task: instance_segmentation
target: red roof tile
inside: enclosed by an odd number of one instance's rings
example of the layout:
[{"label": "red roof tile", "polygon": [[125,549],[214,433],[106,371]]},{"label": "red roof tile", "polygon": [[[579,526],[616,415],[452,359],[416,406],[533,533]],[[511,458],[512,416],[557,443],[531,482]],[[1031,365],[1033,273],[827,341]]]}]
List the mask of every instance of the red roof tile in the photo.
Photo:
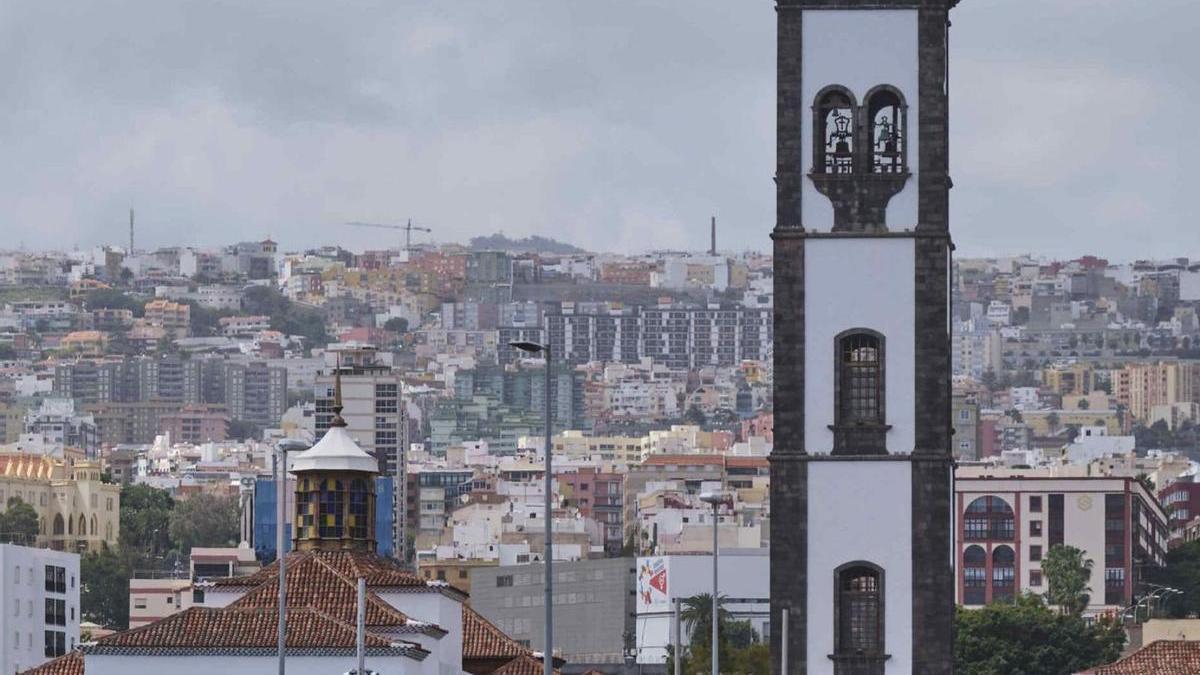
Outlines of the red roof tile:
[{"label": "red roof tile", "polygon": [[514,640],[489,621],[468,606],[463,605],[462,619],[463,631],[463,659],[496,659],[515,658],[530,655],[531,651]]},{"label": "red roof tile", "polygon": [[[492,675],[542,675],[544,672],[544,662],[531,656],[523,656],[513,659],[493,672]],[[558,670],[554,670],[553,673],[558,673]]]},{"label": "red roof tile", "polygon": [[[208,649],[233,648],[272,648],[277,646],[278,615],[275,610],[255,608],[215,608],[194,607],[142,627],[111,635],[97,641],[97,648],[185,648]],[[288,611],[286,643],[289,648],[355,648],[355,628],[316,610],[306,609]],[[390,640],[368,633],[365,640],[368,647],[391,647]]]},{"label": "red roof tile", "polygon": [[24,671],[22,675],[84,675],[84,662],[82,653],[78,651],[72,651],[66,655],[56,658],[30,670]]},{"label": "red roof tile", "polygon": [[[357,582],[341,575],[320,556],[307,556],[297,562],[294,567],[289,565],[287,576],[287,604],[290,611],[301,608],[315,608],[343,623],[354,625],[357,620]],[[366,595],[366,625],[374,627],[398,627],[408,625],[408,617],[369,591]],[[276,577],[268,582],[264,582],[231,604],[231,608],[277,609],[279,605],[278,587]]]},{"label": "red roof tile", "polygon": [[1200,641],[1156,641],[1113,663],[1086,671],[1087,675],[1197,675],[1200,671]]},{"label": "red roof tile", "polygon": [[[316,556],[345,578],[354,579],[361,577],[366,578],[368,587],[407,587],[415,589],[434,589],[426,581],[405,568],[398,562],[373,553],[358,551],[308,551],[288,553],[287,560],[289,570],[296,569],[303,561]],[[215,579],[210,582],[214,587],[255,587],[278,578],[278,562],[274,562],[248,576]]]}]

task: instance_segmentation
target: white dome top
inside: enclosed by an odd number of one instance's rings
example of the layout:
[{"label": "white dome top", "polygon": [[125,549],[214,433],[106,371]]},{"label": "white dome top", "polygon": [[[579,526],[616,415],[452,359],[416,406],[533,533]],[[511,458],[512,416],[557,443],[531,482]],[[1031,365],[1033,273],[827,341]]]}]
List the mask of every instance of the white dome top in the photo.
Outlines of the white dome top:
[{"label": "white dome top", "polygon": [[344,426],[332,426],[326,432],[322,439],[311,448],[297,455],[291,464],[291,472],[324,471],[350,471],[378,473],[378,461],[362,449],[350,435]]}]

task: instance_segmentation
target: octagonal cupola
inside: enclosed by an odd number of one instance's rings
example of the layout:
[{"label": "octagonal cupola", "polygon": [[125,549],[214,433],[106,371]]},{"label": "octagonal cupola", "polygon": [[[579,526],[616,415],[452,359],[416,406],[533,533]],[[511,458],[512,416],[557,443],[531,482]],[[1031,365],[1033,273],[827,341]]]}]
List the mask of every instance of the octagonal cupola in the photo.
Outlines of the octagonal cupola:
[{"label": "octagonal cupola", "polygon": [[340,368],[335,374],[334,417],[328,430],[313,447],[299,454],[291,464],[291,470],[296,476],[294,549],[299,550],[356,550],[375,551],[375,478],[378,471],[377,460],[361,448],[349,432],[342,415]]}]

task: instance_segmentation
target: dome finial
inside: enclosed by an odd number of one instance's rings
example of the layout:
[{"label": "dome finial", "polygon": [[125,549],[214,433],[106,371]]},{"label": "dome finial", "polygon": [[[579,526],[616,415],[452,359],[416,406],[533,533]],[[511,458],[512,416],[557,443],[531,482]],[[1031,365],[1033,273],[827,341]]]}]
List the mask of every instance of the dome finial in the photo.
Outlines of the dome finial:
[{"label": "dome finial", "polygon": [[346,427],[347,424],[341,415],[342,409],[343,411],[340,373],[341,367],[341,354],[339,350],[336,356],[334,394],[334,402],[332,408],[334,415],[330,423],[330,427]]}]

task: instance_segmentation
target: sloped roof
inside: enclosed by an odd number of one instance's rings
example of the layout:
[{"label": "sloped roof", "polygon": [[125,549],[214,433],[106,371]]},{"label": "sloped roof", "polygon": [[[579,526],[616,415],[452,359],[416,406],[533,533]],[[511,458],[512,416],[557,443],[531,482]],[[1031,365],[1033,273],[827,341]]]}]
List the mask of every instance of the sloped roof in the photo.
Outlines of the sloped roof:
[{"label": "sloped roof", "polygon": [[[314,607],[340,622],[353,625],[357,622],[357,582],[341,574],[321,556],[307,556],[293,567],[289,567],[287,577],[287,607]],[[386,627],[390,631],[400,631],[445,634],[444,630],[431,624],[410,621],[408,617],[369,591],[366,595],[365,621],[367,626],[374,628]],[[231,604],[230,608],[278,609],[279,600],[277,583],[263,583]]]},{"label": "sloped roof", "polygon": [[1160,640],[1151,643],[1111,664],[1085,671],[1084,675],[1195,675],[1200,672],[1200,641],[1173,641]]},{"label": "sloped roof", "polygon": [[[192,607],[179,613],[141,627],[108,636],[97,641],[95,651],[109,651],[113,648],[141,648],[152,649],[175,648],[213,649],[230,648],[275,648],[277,644],[278,614],[276,610],[259,608],[218,608]],[[305,608],[289,610],[286,625],[286,644],[288,648],[314,648],[353,649],[357,646],[355,628],[315,609]],[[367,647],[388,648],[393,643],[369,632],[365,637]]]},{"label": "sloped roof", "polygon": [[463,605],[462,616],[463,634],[462,638],[464,662],[469,659],[494,659],[515,658],[531,655],[531,651],[510,637],[481,615],[467,605]]},{"label": "sloped roof", "polygon": [[72,651],[32,669],[23,671],[22,675],[84,675],[84,662],[82,653],[78,651]]},{"label": "sloped roof", "polygon": [[361,448],[344,426],[331,426],[314,446],[298,454],[291,464],[293,473],[315,471],[353,471],[371,473],[378,473],[378,461]]},{"label": "sloped roof", "polygon": [[[289,578],[308,558],[319,557],[327,565],[343,577],[350,579],[365,578],[369,587],[405,588],[417,591],[441,591],[440,587],[431,586],[426,581],[406,569],[394,560],[364,551],[306,551],[288,553],[287,558]],[[276,561],[248,576],[214,579],[209,582],[213,587],[233,587],[237,588],[256,587],[264,583],[275,581],[278,576],[278,562]]]},{"label": "sloped roof", "polygon": [[[492,675],[542,675],[544,672],[544,662],[531,656],[524,656],[513,659],[493,672]],[[554,670],[553,673],[558,673],[558,670]]]}]

